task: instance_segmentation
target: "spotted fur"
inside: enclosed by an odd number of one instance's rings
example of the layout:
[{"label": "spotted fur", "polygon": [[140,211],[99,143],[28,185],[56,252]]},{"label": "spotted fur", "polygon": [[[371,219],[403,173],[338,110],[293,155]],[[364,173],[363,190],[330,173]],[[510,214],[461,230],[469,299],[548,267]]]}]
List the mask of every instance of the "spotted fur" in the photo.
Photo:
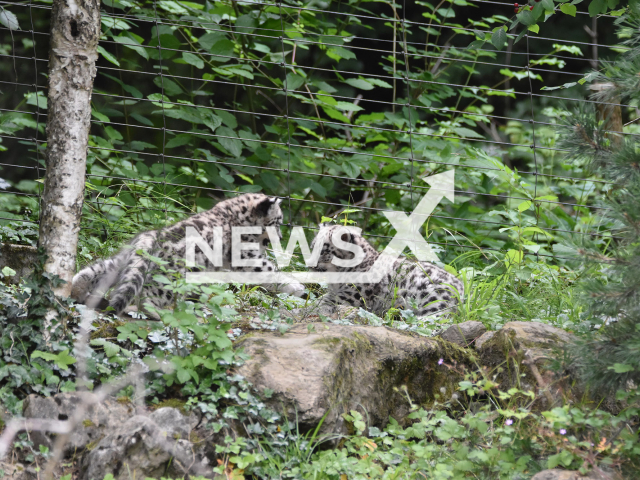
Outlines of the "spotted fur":
[{"label": "spotted fur", "polygon": [[332,310],[340,303],[363,308],[382,317],[391,307],[408,309],[412,309],[412,304],[417,306],[415,312],[418,316],[450,312],[457,304],[458,298],[462,298],[464,291],[462,282],[448,271],[428,262],[417,262],[404,257],[397,258],[377,252],[371,244],[360,234],[353,231],[342,234],[342,240],[359,246],[364,252],[365,256],[361,263],[354,267],[341,267],[331,263],[334,257],[345,260],[353,259],[353,253],[337,248],[332,241],[332,235],[339,226],[323,224],[311,245],[315,252],[316,242],[322,242],[318,263],[311,270],[323,272],[367,272],[378,259],[382,259],[386,274],[379,283],[357,284],[330,284],[329,292],[321,299],[321,307]]},{"label": "spotted fur", "polygon": [[[222,201],[208,211],[197,214],[163,229],[140,233],[116,255],[85,268],[74,276],[71,297],[92,307],[105,308],[110,305],[119,314],[137,298],[158,308],[166,307],[174,301],[173,294],[151,279],[156,272],[156,263],[136,252],[141,250],[168,262],[166,268],[184,273],[186,227],[194,227],[209,244],[213,245],[214,227],[222,227],[223,236],[222,247],[223,267],[212,266],[200,248],[195,248],[195,262],[207,271],[225,270],[261,272],[275,271],[276,267],[266,258],[264,251],[269,242],[265,227],[276,226],[279,233],[284,218],[280,206],[281,200],[261,194],[250,193]],[[231,267],[231,228],[240,226],[262,226],[262,234],[242,235],[243,243],[258,243],[260,250],[242,250],[241,259],[260,259],[263,265],[256,267]],[[280,291],[300,296],[304,293],[304,287],[300,284],[282,285]],[[278,284],[262,285],[270,291],[278,291]],[[103,294],[113,287],[107,301]]]}]

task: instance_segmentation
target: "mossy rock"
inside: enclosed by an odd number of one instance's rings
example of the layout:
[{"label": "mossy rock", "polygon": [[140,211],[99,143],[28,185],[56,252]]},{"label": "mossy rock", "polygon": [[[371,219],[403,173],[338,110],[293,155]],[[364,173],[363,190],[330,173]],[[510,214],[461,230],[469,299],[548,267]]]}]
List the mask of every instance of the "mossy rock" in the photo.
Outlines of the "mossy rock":
[{"label": "mossy rock", "polygon": [[[543,323],[518,321],[508,323],[482,344],[478,349],[481,364],[496,371],[501,390],[505,391],[513,387],[517,387],[523,390],[536,392],[537,401],[533,407],[543,409],[569,401],[578,400],[583,394],[562,370],[563,366],[561,361],[565,347],[576,339],[573,335],[558,328]],[[535,369],[541,378],[536,378]],[[553,399],[550,406],[549,398]]]},{"label": "mossy rock", "polygon": [[[282,411],[283,406],[289,419],[297,419],[303,430],[314,428],[324,416],[323,432],[348,433],[349,429],[341,415],[352,410],[359,410],[369,421],[369,425],[384,427],[391,417],[401,422],[409,412],[408,396],[414,404],[430,406],[437,397],[451,396],[462,377],[460,372],[474,368],[471,353],[442,339],[427,338],[382,327],[336,325],[329,323],[314,323],[295,326],[283,334],[270,332],[256,333],[237,342],[251,357],[238,371],[260,390],[269,389],[275,392],[268,401],[275,410]],[[453,370],[449,366],[454,364],[460,367]]]},{"label": "mossy rock", "polygon": [[38,256],[36,247],[3,243],[0,243],[0,270],[7,266],[12,269],[17,273],[11,277],[8,277],[11,283],[17,283],[32,272]]}]

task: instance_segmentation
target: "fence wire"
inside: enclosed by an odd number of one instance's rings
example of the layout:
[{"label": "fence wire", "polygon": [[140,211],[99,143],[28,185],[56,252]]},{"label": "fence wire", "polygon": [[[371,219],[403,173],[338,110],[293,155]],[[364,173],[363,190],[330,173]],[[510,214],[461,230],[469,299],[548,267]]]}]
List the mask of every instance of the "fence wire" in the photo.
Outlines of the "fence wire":
[{"label": "fence wire", "polygon": [[[245,192],[262,192],[283,197],[287,227],[303,226],[313,231],[324,220],[357,224],[372,242],[384,245],[395,231],[381,212],[399,209],[409,214],[429,188],[421,178],[456,168],[455,203],[441,202],[429,220],[426,232],[442,261],[450,262],[465,251],[489,258],[513,249],[541,257],[567,258],[566,240],[582,236],[602,242],[611,241],[611,225],[598,216],[603,211],[594,200],[615,186],[589,173],[579,161],[570,161],[558,142],[566,110],[607,106],[619,110],[629,122],[621,136],[638,136],[636,107],[620,103],[600,104],[590,99],[585,75],[617,52],[611,15],[591,19],[585,11],[572,17],[557,15],[541,27],[542,37],[520,25],[498,50],[485,36],[514,15],[513,4],[483,0],[433,4],[426,2],[322,2],[312,3],[241,1],[107,1],[103,3],[101,38],[94,93],[82,235],[105,242],[169,223],[212,206],[219,200]],[[47,73],[50,1],[0,1],[0,8],[14,15],[19,27],[0,27],[0,150],[0,224],[11,227],[11,236],[30,235],[38,221],[40,196],[46,164]]]}]

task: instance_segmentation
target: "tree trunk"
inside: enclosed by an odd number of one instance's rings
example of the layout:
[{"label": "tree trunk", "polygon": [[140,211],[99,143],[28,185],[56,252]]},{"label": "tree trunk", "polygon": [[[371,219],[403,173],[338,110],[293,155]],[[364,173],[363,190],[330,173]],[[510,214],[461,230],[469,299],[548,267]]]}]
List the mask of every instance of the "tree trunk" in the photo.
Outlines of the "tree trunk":
[{"label": "tree trunk", "polygon": [[97,46],[101,31],[100,22],[100,0],[54,0],[51,18],[47,134],[46,174],[41,209],[39,243],[48,256],[45,266],[46,271],[57,275],[67,282],[56,291],[58,295],[67,297],[70,293],[72,277],[75,273],[77,244],[83,203],[87,152],[91,113],[91,98],[93,83],[96,74]]}]

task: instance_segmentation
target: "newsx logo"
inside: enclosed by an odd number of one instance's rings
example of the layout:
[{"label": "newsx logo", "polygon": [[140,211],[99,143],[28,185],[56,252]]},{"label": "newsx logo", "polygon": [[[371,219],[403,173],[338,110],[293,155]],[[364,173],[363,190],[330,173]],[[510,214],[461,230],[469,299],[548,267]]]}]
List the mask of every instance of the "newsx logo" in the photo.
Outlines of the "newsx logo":
[{"label": "newsx logo", "polygon": [[[269,272],[224,271],[206,272],[188,272],[186,280],[190,283],[239,283],[252,284],[275,283],[283,284],[294,283],[378,283],[387,272],[389,256],[394,260],[400,257],[404,249],[408,247],[419,261],[435,262],[439,260],[419,231],[440,201],[445,198],[454,203],[454,169],[439,174],[422,178],[431,188],[408,217],[404,212],[392,211],[382,212],[396,230],[396,234],[369,270],[365,272],[309,272],[305,271],[283,272],[279,271]],[[286,250],[282,249],[278,227],[265,227],[279,268],[288,267],[297,244],[300,249],[307,267],[316,267],[324,239],[318,238],[313,252],[311,252],[302,227],[293,227]],[[222,246],[223,231],[221,226],[215,230],[212,246],[192,227],[186,227],[186,264],[188,268],[197,267],[195,251],[196,245],[211,264],[217,267],[223,267]],[[242,235],[262,235],[263,227],[254,227],[233,227],[231,238],[231,266],[236,267],[256,267],[262,265],[262,260],[254,258],[242,258],[242,251],[259,250],[260,246],[256,243],[242,242]],[[335,230],[331,240],[336,248],[352,252],[353,258],[346,260],[333,257],[332,264],[343,267],[357,267],[364,258],[364,251],[357,245],[342,240],[343,234],[348,232],[361,233],[361,228],[344,226]]]}]

